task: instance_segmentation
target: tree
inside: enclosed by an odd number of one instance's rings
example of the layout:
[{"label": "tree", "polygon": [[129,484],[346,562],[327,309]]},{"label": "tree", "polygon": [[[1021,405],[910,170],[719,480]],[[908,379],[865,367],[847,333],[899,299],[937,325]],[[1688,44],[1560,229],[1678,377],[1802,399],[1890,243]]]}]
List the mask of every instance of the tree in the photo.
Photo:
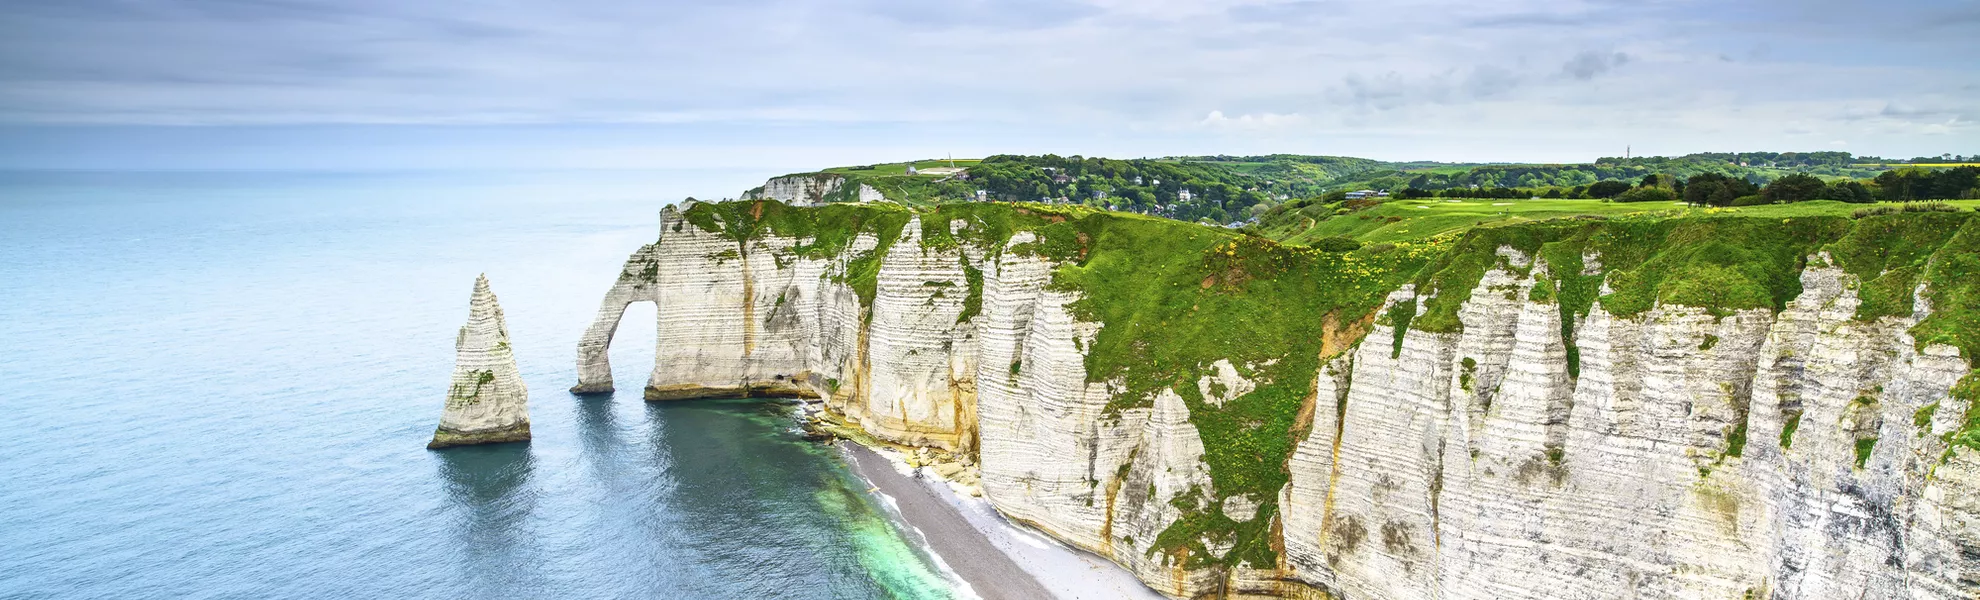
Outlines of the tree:
[{"label": "tree", "polygon": [[1872,192],[1863,183],[1856,181],[1841,181],[1836,183],[1826,186],[1818,198],[1820,199],[1835,200],[1852,203],[1871,203],[1875,201]]},{"label": "tree", "polygon": [[1645,187],[1631,190],[1615,197],[1613,202],[1669,202],[1677,199],[1677,195],[1669,190],[1657,187]]},{"label": "tree", "polygon": [[1797,173],[1782,177],[1770,183],[1761,190],[1761,195],[1770,203],[1790,203],[1816,199],[1824,195],[1827,187],[1826,183],[1811,175]]},{"label": "tree", "polygon": [[1643,177],[1639,187],[1648,188],[1658,187],[1661,180],[1658,174],[1652,173]]},{"label": "tree", "polygon": [[1630,190],[1633,186],[1626,182],[1611,180],[1604,180],[1591,185],[1587,189],[1588,195],[1593,198],[1603,199],[1612,198]]},{"label": "tree", "polygon": [[1743,179],[1734,178],[1718,173],[1708,172],[1692,176],[1686,181],[1683,198],[1687,203],[1695,205],[1730,206],[1736,198],[1755,194],[1759,191],[1753,184]]},{"label": "tree", "polygon": [[1896,171],[1886,171],[1877,175],[1873,180],[1881,191],[1885,200],[1894,201],[1909,201],[1914,199],[1911,194],[1911,185],[1914,178]]}]

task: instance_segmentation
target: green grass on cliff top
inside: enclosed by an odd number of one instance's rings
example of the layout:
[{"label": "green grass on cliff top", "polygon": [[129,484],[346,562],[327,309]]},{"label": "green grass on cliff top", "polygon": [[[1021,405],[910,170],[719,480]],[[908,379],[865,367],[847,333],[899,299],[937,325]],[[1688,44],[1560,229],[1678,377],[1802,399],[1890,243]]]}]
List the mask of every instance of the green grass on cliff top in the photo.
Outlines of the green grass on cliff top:
[{"label": "green grass on cliff top", "polygon": [[[857,176],[897,176],[906,174],[906,168],[911,165],[920,170],[932,168],[948,168],[952,166],[959,168],[967,168],[980,163],[981,159],[932,159],[907,162],[878,164],[872,165],[828,168],[823,172]],[[920,174],[924,176],[936,176],[928,174]]]},{"label": "green grass on cliff top", "polygon": [[[1692,208],[1679,203],[1619,203],[1582,199],[1458,199],[1432,198],[1413,200],[1391,200],[1364,210],[1335,215],[1330,205],[1313,205],[1286,214],[1260,227],[1260,235],[1301,246],[1332,236],[1345,236],[1368,242],[1389,242],[1423,238],[1468,230],[1480,226],[1531,222],[1586,215],[1610,217],[1641,215],[1665,218],[1712,215],[1733,215],[1777,218],[1819,216],[1849,216],[1856,211],[1874,206],[1897,206],[1893,203],[1855,204],[1827,201],[1731,208]],[[1946,203],[1967,211],[1980,206],[1980,200],[1955,200]]]},{"label": "green grass on cliff top", "polygon": [[[1507,265],[1497,249],[1509,246],[1547,261],[1557,275],[1542,276],[1528,299],[1559,305],[1572,374],[1576,372],[1573,323],[1597,304],[1620,317],[1640,314],[1660,303],[1702,307],[1712,314],[1755,308],[1778,310],[1801,293],[1799,274],[1809,255],[1827,250],[1841,268],[1863,279],[1861,319],[1909,313],[1917,283],[1925,281],[1934,312],[1911,331],[1921,344],[1937,342],[1958,346],[1970,360],[1980,351],[1980,213],[1905,213],[1853,219],[1847,215],[1863,206],[1816,202],[1732,210],[1638,211],[1601,219],[1524,220],[1568,204],[1635,207],[1587,201],[1551,201],[1480,227],[1456,204],[1439,215],[1412,202],[1370,209],[1430,211],[1419,221],[1437,235],[1382,225],[1359,234],[1373,243],[1348,252],[1329,252],[1172,220],[1068,206],[969,203],[910,208],[887,204],[842,204],[797,209],[768,201],[695,205],[684,215],[689,223],[742,241],[770,233],[807,239],[794,253],[845,260],[844,272],[836,275],[857,291],[864,306],[872,307],[879,260],[914,215],[920,215],[925,250],[967,243],[990,250],[993,261],[1017,231],[1033,231],[1040,240],[1009,249],[1059,260],[1051,286],[1081,295],[1071,308],[1079,319],[1103,325],[1085,351],[1088,381],[1114,387],[1108,414],[1150,405],[1154,394],[1167,388],[1182,396],[1203,441],[1213,488],[1173,500],[1184,516],[1157,537],[1154,548],[1185,564],[1276,564],[1269,529],[1293,444],[1304,435],[1294,424],[1319,367],[1319,343],[1332,323],[1352,323],[1371,314],[1390,290],[1414,281],[1424,301],[1407,328],[1433,332],[1461,331],[1456,312],[1489,269]],[[1209,403],[1196,384],[1219,358],[1231,361],[1258,388],[1219,407]],[[1255,515],[1223,515],[1221,499],[1245,494],[1261,506]],[[1980,449],[1980,416],[1947,438]],[[860,233],[874,234],[880,247],[856,256],[842,256]],[[1211,556],[1206,540],[1235,544],[1225,557]],[[1743,428],[1723,432],[1729,453]],[[971,302],[980,307],[981,285],[970,285]],[[1119,465],[1094,465],[1093,473],[1115,473]],[[953,220],[966,225],[958,235],[949,233]]]}]

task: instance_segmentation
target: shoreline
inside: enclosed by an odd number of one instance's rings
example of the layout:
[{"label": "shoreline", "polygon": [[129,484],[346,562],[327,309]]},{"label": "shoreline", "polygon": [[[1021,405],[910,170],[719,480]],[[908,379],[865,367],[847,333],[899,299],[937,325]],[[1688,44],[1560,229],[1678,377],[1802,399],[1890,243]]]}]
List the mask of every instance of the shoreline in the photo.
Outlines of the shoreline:
[{"label": "shoreline", "polygon": [[1090,600],[1119,598],[1158,600],[1166,598],[1138,581],[1131,572],[1101,557],[1066,546],[1038,532],[1008,522],[984,499],[964,496],[930,467],[910,468],[901,457],[847,440],[837,442],[854,473],[874,487],[868,492],[884,495],[908,527],[919,533],[928,549],[964,583],[965,591],[985,600],[1033,600],[1037,599]]}]

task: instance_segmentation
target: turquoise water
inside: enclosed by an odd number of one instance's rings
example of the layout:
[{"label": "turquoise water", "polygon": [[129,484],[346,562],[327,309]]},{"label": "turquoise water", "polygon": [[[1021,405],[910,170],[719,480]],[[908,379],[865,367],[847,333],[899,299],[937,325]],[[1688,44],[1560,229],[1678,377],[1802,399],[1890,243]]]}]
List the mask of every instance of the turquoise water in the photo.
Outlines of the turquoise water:
[{"label": "turquoise water", "polygon": [[[947,596],[949,587],[831,450],[795,440],[788,405],[740,400],[649,405],[637,396],[652,354],[651,307],[630,311],[613,353],[621,395],[572,398],[574,346],[626,254],[653,238],[659,205],[692,191],[741,189],[756,175],[729,173],[498,173],[404,174],[0,173],[0,479],[0,598],[918,598]],[[486,271],[506,311],[521,369],[532,391],[533,443],[432,452],[423,449],[437,419],[473,277]]]}]

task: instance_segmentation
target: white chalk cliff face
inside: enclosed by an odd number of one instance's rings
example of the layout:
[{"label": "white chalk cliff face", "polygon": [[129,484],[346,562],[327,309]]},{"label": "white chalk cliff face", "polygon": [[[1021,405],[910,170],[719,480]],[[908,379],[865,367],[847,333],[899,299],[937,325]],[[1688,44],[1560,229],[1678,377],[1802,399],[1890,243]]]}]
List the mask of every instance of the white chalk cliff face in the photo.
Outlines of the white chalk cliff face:
[{"label": "white chalk cliff face", "polygon": [[[1716,318],[1697,308],[1664,306],[1635,319],[1613,318],[1597,305],[1579,327],[1580,377],[1570,377],[1555,307],[1525,300],[1534,280],[1500,268],[1487,274],[1461,312],[1465,328],[1460,335],[1407,331],[1399,351],[1386,342],[1394,330],[1379,324],[1355,353],[1330,362],[1319,382],[1320,396],[1344,401],[1337,414],[1322,412],[1295,454],[1283,500],[1287,567],[1297,578],[1341,598],[1966,598],[1979,591],[1973,529],[1976,455],[1962,447],[1942,466],[1940,434],[1958,419],[1942,412],[1922,428],[1913,424],[1918,408],[1949,401],[1948,390],[1968,368],[1954,348],[1933,345],[1918,353],[1905,332],[1917,318],[1856,322],[1852,278],[1818,259],[1802,275],[1804,292],[1778,315],[1755,309]],[[1858,466],[1859,440],[1876,440],[1866,460]],[[1743,456],[1729,456],[1730,437],[1744,437]]]},{"label": "white chalk cliff face", "polygon": [[[840,190],[846,184],[843,177],[828,173],[817,173],[778,177],[767,180],[764,186],[744,193],[744,200],[771,199],[794,206],[815,206],[826,202],[826,196]],[[869,201],[869,192],[874,196],[880,196],[877,191],[863,184],[857,192],[859,201],[864,202]]]},{"label": "white chalk cliff face", "polygon": [[[813,173],[770,178],[763,186],[745,192],[741,199],[748,200],[768,199],[794,206],[817,206],[832,202],[834,195],[840,193],[847,186],[845,177],[830,173]],[[883,192],[868,184],[860,183],[857,188],[848,191],[844,199],[860,203],[888,201]]]},{"label": "white chalk cliff face", "polygon": [[[1396,331],[1386,322],[1325,352],[1277,498],[1217,494],[1205,462],[1206,445],[1179,390],[1162,390],[1137,407],[1108,411],[1117,382],[1089,378],[1085,357],[1102,325],[1077,318],[1078,292],[1052,287],[1054,261],[1012,250],[1035,240],[1020,231],[997,249],[927,242],[918,216],[888,245],[866,232],[831,259],[803,252],[817,240],[766,235],[743,242],[697,227],[671,208],[662,212],[660,239],[633,254],[579,347],[580,393],[611,390],[606,351],[625,305],[640,300],[658,303],[659,352],[644,396],[653,400],[749,395],[817,395],[836,413],[886,441],[975,452],[986,498],[1005,516],[1123,564],[1153,588],[1172,597],[1421,598],[1974,598],[1980,592],[1980,454],[1940,438],[1965,422],[1966,403],[1948,394],[1970,364],[1950,345],[1917,346],[1906,331],[1932,310],[1921,299],[1913,316],[1855,320],[1859,282],[1818,254],[1800,275],[1803,292],[1783,309],[1713,313],[1668,304],[1631,317],[1612,316],[1599,303],[1573,327],[1579,369],[1572,369],[1558,306],[1529,293],[1550,266],[1507,247],[1459,310],[1462,332]],[[1191,561],[1158,548],[1156,538],[1215,498],[1231,520],[1266,519],[1279,564]],[[1229,361],[1217,361],[1189,392],[1218,407],[1254,388]],[[854,283],[860,268],[878,268],[868,299]],[[1200,539],[1215,560],[1230,550],[1232,539]],[[1420,290],[1405,285],[1388,299],[1412,307]]]},{"label": "white chalk cliff face", "polygon": [[527,404],[528,392],[515,363],[503,314],[485,276],[479,276],[472,291],[469,320],[457,333],[457,358],[441,421],[428,448],[439,448],[452,446],[529,440],[530,432]]}]

